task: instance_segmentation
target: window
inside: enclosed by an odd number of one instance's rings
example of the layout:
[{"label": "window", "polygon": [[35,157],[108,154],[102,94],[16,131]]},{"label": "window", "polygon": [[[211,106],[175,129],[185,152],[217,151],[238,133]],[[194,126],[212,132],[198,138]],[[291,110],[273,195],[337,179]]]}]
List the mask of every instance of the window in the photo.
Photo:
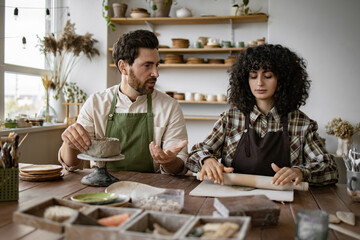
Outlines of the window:
[{"label": "window", "polygon": [[[18,115],[23,114],[33,117],[45,103],[45,90],[42,85],[41,76],[46,68],[44,56],[40,51],[38,46],[39,41],[38,37],[43,38],[46,34],[59,32],[58,29],[62,29],[66,20],[68,9],[62,6],[63,1],[49,0],[0,0],[0,18],[6,21],[1,21],[0,28],[0,120],[4,120],[7,116],[13,118]],[[50,20],[47,20],[46,11],[49,8],[50,16]],[[14,14],[16,7],[18,14],[16,21]],[[23,45],[23,36],[26,40],[25,48]]]},{"label": "window", "polygon": [[28,75],[5,72],[5,99],[5,117],[12,117],[18,115],[19,113],[27,115],[31,117],[35,117],[35,115],[45,103],[45,91],[42,85],[42,82],[39,76],[32,76]]}]

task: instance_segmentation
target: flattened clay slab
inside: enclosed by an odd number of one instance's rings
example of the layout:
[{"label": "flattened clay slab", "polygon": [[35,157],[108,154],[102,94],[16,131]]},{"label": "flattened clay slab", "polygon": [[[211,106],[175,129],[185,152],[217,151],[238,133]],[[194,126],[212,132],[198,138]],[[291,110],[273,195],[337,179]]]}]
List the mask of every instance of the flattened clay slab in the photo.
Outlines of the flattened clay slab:
[{"label": "flattened clay slab", "polygon": [[337,210],[336,215],[339,219],[345,223],[349,224],[350,225],[355,226],[355,217],[354,213],[350,212],[338,211]]},{"label": "flattened clay slab", "polygon": [[329,214],[329,222],[332,223],[340,223],[341,221],[337,216],[333,214]]}]

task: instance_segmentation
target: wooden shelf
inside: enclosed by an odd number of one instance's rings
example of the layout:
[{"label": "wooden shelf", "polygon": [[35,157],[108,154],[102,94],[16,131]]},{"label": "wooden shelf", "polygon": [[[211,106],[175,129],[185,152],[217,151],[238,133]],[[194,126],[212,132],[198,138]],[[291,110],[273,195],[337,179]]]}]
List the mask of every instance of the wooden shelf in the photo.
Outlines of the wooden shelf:
[{"label": "wooden shelf", "polygon": [[[202,53],[223,53],[236,52],[243,51],[247,48],[159,48],[159,53]],[[112,48],[109,48],[109,52],[112,52]]]},{"label": "wooden shelf", "polygon": [[226,102],[210,101],[190,101],[182,100],[178,100],[179,103],[188,104],[220,104],[225,105],[229,103]]},{"label": "wooden shelf", "polygon": [[176,25],[187,24],[218,24],[239,23],[262,22],[268,22],[268,14],[252,14],[254,15],[238,16],[225,16],[203,17],[197,17],[175,18],[168,17],[160,18],[150,18],[152,17],[146,18],[111,18],[110,20],[116,24],[121,25],[145,25],[149,23],[153,25]]},{"label": "wooden shelf", "polygon": [[219,119],[219,117],[203,116],[184,116],[185,120],[206,120],[215,121]]},{"label": "wooden shelf", "polygon": [[[189,64],[183,63],[185,64],[161,64],[160,63],[159,68],[182,68],[186,69],[193,68],[228,68],[232,65],[228,64],[193,64]],[[116,68],[116,65],[114,64],[110,64],[110,67],[115,68]]]}]

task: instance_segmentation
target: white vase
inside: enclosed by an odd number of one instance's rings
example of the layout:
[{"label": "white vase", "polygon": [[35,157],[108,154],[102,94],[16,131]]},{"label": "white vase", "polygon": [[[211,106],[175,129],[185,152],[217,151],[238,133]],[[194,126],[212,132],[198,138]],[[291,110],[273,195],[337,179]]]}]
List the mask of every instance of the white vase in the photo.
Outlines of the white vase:
[{"label": "white vase", "polygon": [[341,139],[343,138],[338,138],[338,144],[336,154],[337,156],[342,157],[343,154],[347,155],[348,154],[352,144],[352,139],[350,136],[349,138]]},{"label": "white vase", "polygon": [[61,90],[57,100],[53,97],[54,91],[50,99],[50,107],[51,105],[54,109],[56,113],[57,117],[57,122],[60,123],[64,123],[64,121],[66,117],[66,107],[62,104],[66,101],[65,100],[64,96]]}]

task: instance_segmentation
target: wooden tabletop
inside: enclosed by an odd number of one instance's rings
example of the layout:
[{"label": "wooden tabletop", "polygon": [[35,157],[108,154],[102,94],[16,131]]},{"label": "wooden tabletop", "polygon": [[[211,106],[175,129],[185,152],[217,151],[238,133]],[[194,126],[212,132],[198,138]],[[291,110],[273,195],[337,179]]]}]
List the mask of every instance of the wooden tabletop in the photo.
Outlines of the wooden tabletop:
[{"label": "wooden tabletop", "polygon": [[[61,235],[12,222],[12,215],[14,211],[33,205],[37,201],[42,201],[48,198],[54,197],[59,198],[66,198],[79,193],[95,192],[104,191],[105,187],[92,187],[84,185],[80,182],[81,178],[94,170],[88,169],[75,173],[67,173],[61,180],[46,182],[29,182],[20,180],[19,185],[19,201],[0,202],[0,239],[64,239]],[[345,184],[337,184],[337,185],[319,188],[310,187],[310,191],[305,192],[295,191],[293,203],[277,203],[281,209],[279,221],[278,225],[274,227],[260,228],[252,228],[246,236],[246,239],[294,239],[296,210],[301,209],[321,209],[335,215],[336,211],[352,211],[356,216],[356,224],[354,227],[344,223],[337,224],[360,235],[360,202],[355,202],[351,200],[347,193]],[[211,215],[214,210],[213,205],[213,198],[207,197],[199,197],[189,196],[189,192],[197,186],[200,182],[191,176],[173,176],[157,174],[130,172],[112,172],[112,174],[122,180],[134,181],[144,183],[155,187],[184,189],[186,194],[184,205],[183,214],[199,215]],[[329,229],[329,239],[354,239],[341,233]]]}]

